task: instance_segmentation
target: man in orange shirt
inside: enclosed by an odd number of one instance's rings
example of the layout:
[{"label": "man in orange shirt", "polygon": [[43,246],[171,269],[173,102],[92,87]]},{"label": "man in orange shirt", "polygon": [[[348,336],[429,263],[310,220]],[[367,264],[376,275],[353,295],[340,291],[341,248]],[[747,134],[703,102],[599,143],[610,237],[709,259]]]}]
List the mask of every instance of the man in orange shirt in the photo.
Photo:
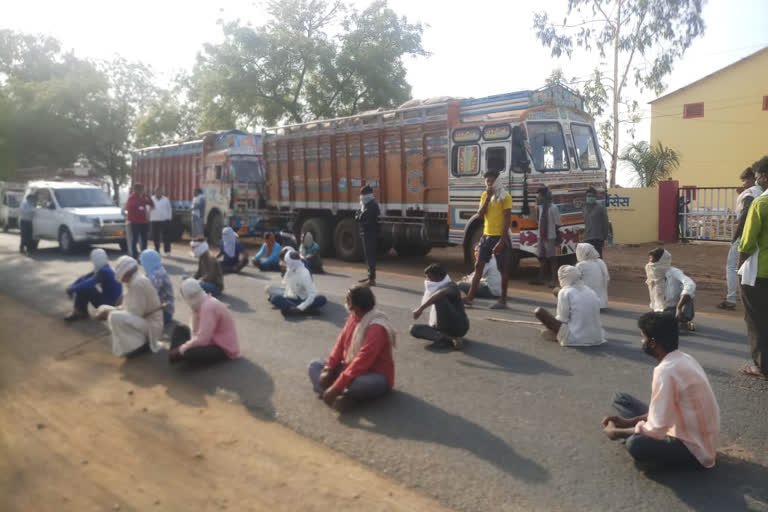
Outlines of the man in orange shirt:
[{"label": "man in orange shirt", "polygon": [[619,393],[615,396],[613,405],[620,415],[603,418],[602,424],[607,435],[611,440],[626,439],[625,447],[638,463],[645,466],[664,467],[681,466],[710,468],[714,466],[718,444],[720,425],[719,407],[704,371],[694,358],[678,350],[678,327],[674,316],[668,313],[650,312],[642,316],[638,322],[642,335],[642,347],[644,352],[660,361],[653,373],[651,400],[649,407],[629,394]]}]

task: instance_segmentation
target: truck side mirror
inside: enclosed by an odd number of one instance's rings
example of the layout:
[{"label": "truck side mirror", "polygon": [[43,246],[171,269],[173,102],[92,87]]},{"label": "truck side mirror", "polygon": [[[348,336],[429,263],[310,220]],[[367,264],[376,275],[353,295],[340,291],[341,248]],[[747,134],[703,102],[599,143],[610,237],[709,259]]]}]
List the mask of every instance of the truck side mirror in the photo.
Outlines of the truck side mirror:
[{"label": "truck side mirror", "polygon": [[514,172],[523,173],[527,173],[529,169],[529,162],[525,145],[525,133],[521,125],[515,125],[512,130],[511,163],[511,168]]}]

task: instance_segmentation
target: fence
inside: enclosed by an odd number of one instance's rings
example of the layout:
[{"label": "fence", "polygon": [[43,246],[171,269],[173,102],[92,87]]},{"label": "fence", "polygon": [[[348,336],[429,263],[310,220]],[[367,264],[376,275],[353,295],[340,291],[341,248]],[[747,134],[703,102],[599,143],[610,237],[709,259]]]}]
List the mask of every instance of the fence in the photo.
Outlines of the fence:
[{"label": "fence", "polygon": [[737,224],[736,205],[739,190],[734,187],[681,187],[678,192],[678,231],[681,239],[693,240],[732,241]]}]

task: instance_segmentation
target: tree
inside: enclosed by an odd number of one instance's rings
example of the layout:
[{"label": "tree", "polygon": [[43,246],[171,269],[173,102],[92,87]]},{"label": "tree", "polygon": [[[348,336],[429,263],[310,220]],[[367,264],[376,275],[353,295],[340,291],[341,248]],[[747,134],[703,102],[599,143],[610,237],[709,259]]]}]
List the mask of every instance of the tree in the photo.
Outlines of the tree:
[{"label": "tree", "polygon": [[636,184],[641,187],[654,187],[661,181],[669,177],[672,171],[678,167],[680,162],[680,155],[674,150],[664,145],[659,141],[653,148],[645,141],[633,143],[626,147],[620,156],[620,160],[627,163],[630,168],[636,175]]},{"label": "tree", "polygon": [[344,4],[341,0],[272,0],[267,3],[268,23],[255,28],[237,21],[222,24],[225,40],[219,45],[206,44],[188,80],[189,97],[196,109],[200,130],[226,129],[236,127],[245,129],[282,122],[299,123],[313,119],[347,115],[366,109],[394,107],[411,97],[403,60],[404,56],[427,55],[421,44],[423,26],[411,23],[387,7],[386,1],[378,0],[361,12]]},{"label": "tree", "polygon": [[625,88],[631,76],[639,89],[649,88],[659,95],[664,89],[663,79],[671,72],[673,63],[683,55],[694,39],[703,33],[704,27],[701,11],[704,0],[568,0],[568,12],[562,24],[551,24],[548,14],[542,12],[534,14],[534,26],[537,37],[544,46],[551,49],[552,56],[559,57],[565,54],[571,59],[575,46],[589,52],[596,51],[602,60],[610,55],[610,76],[606,77],[598,66],[589,77],[581,90],[591,115],[600,116],[610,107],[610,115],[600,126],[603,148],[612,157],[609,172],[610,186],[615,186],[616,167],[619,156],[620,125],[633,125],[638,119],[638,102],[631,99]]},{"label": "tree", "polygon": [[143,112],[136,122],[135,131],[135,146],[138,148],[161,144],[195,135],[196,123],[188,105],[181,103],[173,92],[165,91],[158,91],[157,97],[147,103]]}]

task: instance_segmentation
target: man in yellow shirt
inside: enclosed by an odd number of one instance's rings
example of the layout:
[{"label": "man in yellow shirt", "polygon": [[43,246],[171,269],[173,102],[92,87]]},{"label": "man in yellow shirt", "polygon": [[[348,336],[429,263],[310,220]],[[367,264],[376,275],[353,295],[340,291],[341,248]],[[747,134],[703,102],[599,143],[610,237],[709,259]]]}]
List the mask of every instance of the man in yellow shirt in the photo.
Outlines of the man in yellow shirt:
[{"label": "man in yellow shirt", "polygon": [[508,284],[507,262],[510,250],[509,239],[509,234],[512,204],[512,198],[505,188],[503,182],[498,180],[499,175],[498,171],[488,171],[484,174],[486,190],[481,196],[480,205],[477,215],[483,217],[484,221],[483,233],[478,246],[478,254],[475,266],[475,270],[470,288],[464,300],[465,304],[472,305],[484,267],[495,256],[502,280],[501,295],[498,302],[491,307],[491,309],[506,309],[507,290]]}]

